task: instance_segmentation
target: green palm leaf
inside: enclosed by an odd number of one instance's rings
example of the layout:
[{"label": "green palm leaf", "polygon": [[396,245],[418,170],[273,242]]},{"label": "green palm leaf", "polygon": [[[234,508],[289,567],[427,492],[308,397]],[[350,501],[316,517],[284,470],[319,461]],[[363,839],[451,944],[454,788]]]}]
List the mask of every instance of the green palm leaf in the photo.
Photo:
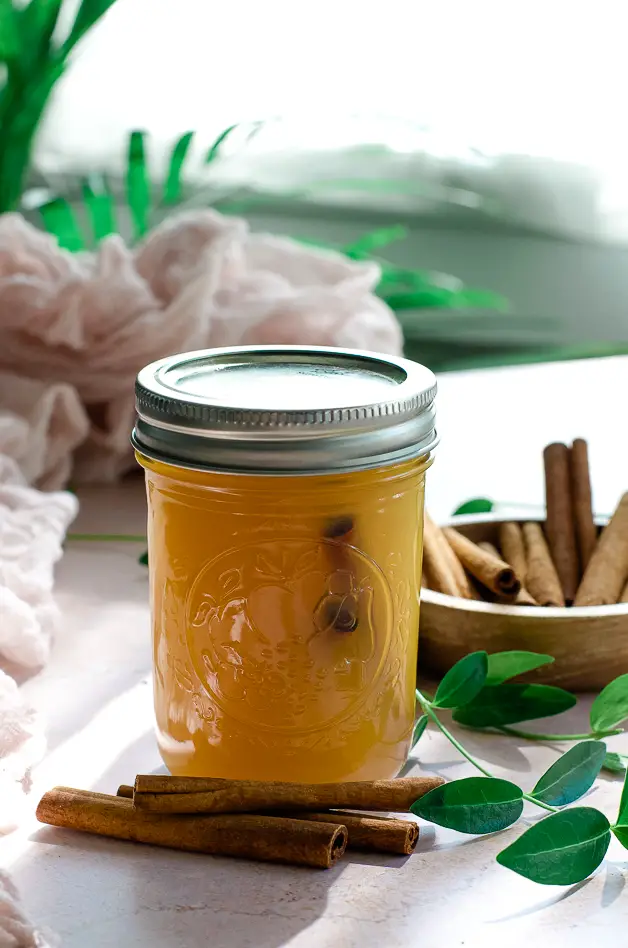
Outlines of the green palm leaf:
[{"label": "green palm leaf", "polygon": [[149,219],[151,204],[150,184],[145,153],[145,132],[135,131],[130,134],[128,153],[126,181],[128,207],[131,215],[135,239],[141,239],[147,232],[149,228]]},{"label": "green palm leaf", "polygon": [[24,81],[28,82],[34,70],[38,67],[45,68],[46,64],[51,63],[55,60],[61,61],[63,57],[57,57],[51,47],[51,40],[61,8],[61,0],[31,0],[28,4],[17,11],[16,23],[19,39],[20,51],[17,66]]},{"label": "green palm leaf", "polygon": [[163,193],[163,204],[168,206],[177,204],[181,200],[182,184],[182,168],[188,154],[194,136],[194,132],[187,132],[180,137],[173,148],[170,158],[168,172]]},{"label": "green palm leaf", "polygon": [[64,54],[67,54],[76,44],[113,5],[117,0],[82,0],[82,1],[70,32],[62,48]]},{"label": "green palm leaf", "polygon": [[98,244],[104,237],[117,232],[113,197],[109,191],[104,176],[100,175],[92,175],[83,183],[83,200],[91,228],[94,243]]},{"label": "green palm leaf", "polygon": [[[215,161],[219,157],[225,142],[241,125],[237,123],[228,127],[220,133],[208,150],[205,159],[205,164],[210,164]],[[265,123],[257,121],[253,123],[246,137],[247,144],[255,137],[262,128]]]},{"label": "green palm leaf", "polygon": [[17,21],[18,12],[13,5],[12,0],[0,0],[0,61],[7,62],[13,61],[19,54],[20,48]]},{"label": "green palm leaf", "polygon": [[57,198],[39,207],[39,211],[46,229],[50,233],[56,235],[60,246],[64,249],[75,252],[85,249],[85,242],[73,210],[68,202],[62,198]]},{"label": "green palm leaf", "polygon": [[208,151],[205,159],[205,163],[208,164],[216,160],[224,143],[238,127],[237,123],[226,128],[215,140]]}]

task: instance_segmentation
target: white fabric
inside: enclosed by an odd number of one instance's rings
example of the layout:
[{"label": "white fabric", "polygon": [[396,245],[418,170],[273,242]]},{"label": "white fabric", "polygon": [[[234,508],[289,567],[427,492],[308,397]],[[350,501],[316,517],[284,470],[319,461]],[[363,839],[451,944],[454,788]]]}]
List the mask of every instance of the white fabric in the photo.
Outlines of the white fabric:
[{"label": "white fabric", "polygon": [[75,255],[60,251],[54,240],[12,213],[0,217],[0,405],[11,413],[4,417],[6,453],[17,460],[30,481],[50,489],[64,485],[72,472],[74,481],[113,480],[134,465],[129,439],[134,413],[133,381],[140,367],[174,352],[221,345],[294,343],[352,347],[400,354],[403,334],[392,312],[373,292],[381,274],[377,264],[354,262],[338,253],[311,248],[289,239],[250,233],[246,221],[205,210],[171,216],[133,251],[117,235],[104,240],[97,252]]},{"label": "white fabric", "polygon": [[0,948],[54,948],[58,943],[56,939],[51,942],[42,932],[35,929],[23,913],[19,895],[8,876],[0,872]]},{"label": "white fabric", "polygon": [[[76,498],[68,493],[43,493],[28,486],[16,463],[2,452],[5,446],[32,442],[39,457],[48,441],[44,427],[36,417],[32,423],[0,409],[0,834],[12,831],[26,810],[31,768],[42,758],[46,743],[43,723],[34,709],[27,705],[12,674],[33,673],[46,662],[58,614],[52,595],[54,564],[61,556],[61,543],[67,527],[77,512]],[[0,948],[43,948],[50,943],[33,928],[22,912],[18,897],[7,876],[0,874]]]},{"label": "white fabric", "polygon": [[4,372],[0,374],[0,452],[14,459],[20,467],[26,480],[48,490],[58,489],[69,482],[72,467],[71,452],[89,436],[89,422],[75,389],[64,383],[47,384],[33,379]]},{"label": "white fabric", "polygon": [[67,528],[77,511],[76,497],[66,492],[43,493],[28,486],[14,462],[2,455],[2,443],[0,439],[0,802],[0,832],[12,828],[18,816],[23,791],[28,789],[28,770],[43,753],[45,743],[42,725],[33,709],[26,706],[12,674],[32,673],[43,666],[48,658],[52,635],[58,619],[58,612],[52,596],[54,564],[62,554],[61,544]]}]

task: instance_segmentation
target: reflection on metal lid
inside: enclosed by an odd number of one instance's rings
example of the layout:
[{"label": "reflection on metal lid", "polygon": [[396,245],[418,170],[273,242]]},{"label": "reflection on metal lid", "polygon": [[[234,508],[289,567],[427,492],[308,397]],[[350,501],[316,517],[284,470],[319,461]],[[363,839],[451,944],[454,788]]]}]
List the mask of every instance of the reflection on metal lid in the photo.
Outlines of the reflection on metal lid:
[{"label": "reflection on metal lid", "polygon": [[406,379],[406,372],[394,366],[332,364],[327,360],[308,358],[289,358],[257,353],[255,358],[244,361],[239,360],[176,366],[162,373],[163,381],[174,385],[183,399],[187,395],[203,396],[212,402],[233,408],[275,410],[285,404],[285,395],[289,392],[291,409],[308,410],[325,409],[378,402],[395,396],[394,388]]},{"label": "reflection on metal lid", "polygon": [[434,375],[422,365],[394,357],[346,350],[287,346],[207,350],[170,357],[143,369],[137,378],[136,393],[138,420],[133,438],[136,448],[148,456],[189,467],[270,472],[307,472],[364,468],[426,453],[435,443],[433,402],[436,388]]}]

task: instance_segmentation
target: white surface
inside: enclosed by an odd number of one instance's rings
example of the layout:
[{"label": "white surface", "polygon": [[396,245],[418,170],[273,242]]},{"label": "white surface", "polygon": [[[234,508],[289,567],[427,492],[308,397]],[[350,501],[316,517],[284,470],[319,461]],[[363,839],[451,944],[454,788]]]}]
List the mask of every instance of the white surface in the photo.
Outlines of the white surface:
[{"label": "white surface", "polygon": [[460,503],[474,497],[487,497],[499,503],[544,505],[542,449],[553,440],[568,442],[581,436],[588,440],[595,510],[601,514],[611,513],[628,484],[628,431],[624,419],[628,396],[628,356],[605,359],[446,374],[438,378],[437,425],[441,440],[434,465],[427,478],[427,500],[436,519],[449,516]]},{"label": "white surface", "polygon": [[[628,906],[625,884],[625,851],[613,842],[607,863],[589,883],[567,889],[534,885],[498,866],[493,858],[520,830],[484,839],[469,838],[435,827],[424,827],[417,853],[409,858],[352,855],[335,870],[319,872],[169,852],[43,828],[29,822],[0,844],[0,866],[12,870],[33,920],[58,932],[64,948],[179,948],[337,948],[445,948],[507,945],[583,948],[596,940],[623,937]],[[146,571],[136,563],[142,545],[71,543],[58,571],[58,599],[66,620],[47,670],[26,684],[27,697],[49,715],[50,752],[35,775],[34,796],[58,782],[114,792],[118,784],[159,765],[152,735]],[[626,393],[626,365],[617,361],[450,376],[441,379],[441,450],[431,475],[433,510],[444,513],[474,493],[537,504],[541,498],[540,447],[551,437],[589,436],[600,504],[611,507],[626,481],[626,437],[618,423]],[[519,744],[513,739],[464,732],[464,743],[500,776],[510,776],[528,789],[559,753],[556,745]],[[141,533],[143,529],[143,488],[139,479],[120,488],[85,491],[77,531]],[[421,743],[421,764],[450,778],[473,772],[438,734],[428,731]],[[620,781],[602,777],[587,801],[613,816],[620,797]],[[583,706],[561,719],[560,729],[577,730],[586,727],[586,699]],[[623,735],[609,744],[628,752]],[[591,410],[580,403],[588,388]],[[548,399],[549,384],[557,384],[556,395]],[[531,397],[536,386],[543,400]]]}]

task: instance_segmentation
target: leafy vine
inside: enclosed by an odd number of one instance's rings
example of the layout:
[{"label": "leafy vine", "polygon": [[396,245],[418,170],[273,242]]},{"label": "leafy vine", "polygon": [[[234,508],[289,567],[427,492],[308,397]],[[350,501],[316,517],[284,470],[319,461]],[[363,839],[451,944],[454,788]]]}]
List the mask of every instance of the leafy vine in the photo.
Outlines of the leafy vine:
[{"label": "leafy vine", "polygon": [[[542,884],[572,885],[585,879],[602,863],[613,834],[628,850],[628,778],[624,785],[616,822],[611,824],[603,812],[588,806],[569,807],[592,787],[602,767],[615,772],[623,770],[623,754],[608,753],[603,738],[621,733],[620,723],[628,717],[628,674],[611,681],[595,699],[590,712],[590,731],[582,734],[544,734],[512,729],[512,724],[558,714],[574,706],[577,698],[566,690],[551,685],[515,683],[509,680],[553,661],[551,656],[522,651],[502,652],[490,655],[481,650],[465,656],[445,674],[433,698],[417,690],[417,704],[421,713],[414,728],[413,747],[417,744],[431,721],[464,758],[482,775],[459,779],[432,790],[413,805],[412,811],[421,818],[463,833],[486,834],[503,830],[519,821],[526,801],[549,813],[498,854],[497,862],[525,877]],[[541,776],[530,793],[508,780],[496,778],[465,748],[438,716],[440,710],[452,710],[454,720],[465,727],[482,730],[490,729],[530,740],[578,741]]]}]

